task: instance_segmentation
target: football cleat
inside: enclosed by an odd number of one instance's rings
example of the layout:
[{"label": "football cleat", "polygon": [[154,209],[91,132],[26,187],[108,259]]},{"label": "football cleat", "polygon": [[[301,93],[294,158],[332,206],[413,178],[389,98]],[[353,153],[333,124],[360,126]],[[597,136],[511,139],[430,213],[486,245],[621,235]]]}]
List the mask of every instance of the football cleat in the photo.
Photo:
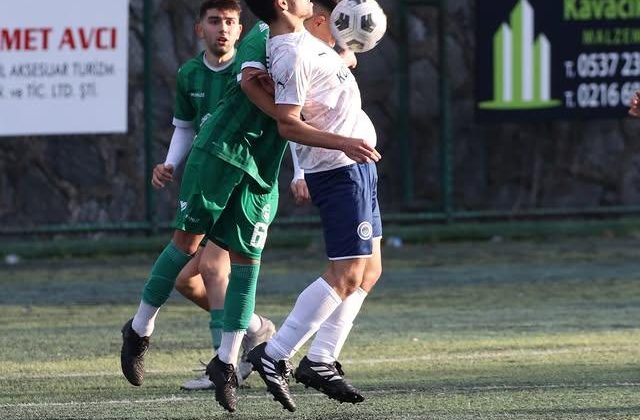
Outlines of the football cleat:
[{"label": "football cleat", "polygon": [[340,363],[336,361],[332,364],[316,362],[311,361],[305,356],[301,361],[294,375],[296,382],[304,384],[307,387],[311,387],[327,395],[330,399],[334,399],[342,403],[347,402],[355,404],[364,401],[364,397],[361,395],[360,391],[343,378],[344,372]]},{"label": "football cleat", "polygon": [[223,408],[232,413],[236,411],[237,403],[238,399],[236,393],[238,386],[238,382],[235,370],[233,364],[227,364],[221,361],[218,356],[215,356],[209,363],[206,368],[206,372],[214,386],[215,390],[215,399]]},{"label": "football cleat", "polygon": [[124,324],[121,330],[123,342],[121,350],[121,369],[125,377],[132,385],[137,386],[142,385],[144,378],[144,356],[149,347],[149,337],[141,337],[132,329],[132,318]]},{"label": "football cleat", "polygon": [[187,381],[179,388],[186,391],[207,390],[211,390],[215,389],[215,385],[213,383],[209,378],[209,377],[206,373],[198,377]]},{"label": "football cleat", "polygon": [[280,402],[283,407],[289,411],[293,412],[296,410],[296,406],[291,396],[288,385],[288,379],[292,372],[292,367],[288,360],[276,360],[268,356],[265,351],[267,343],[266,342],[257,346],[249,352],[247,358],[253,366],[265,383],[269,392],[274,396],[274,400]]}]

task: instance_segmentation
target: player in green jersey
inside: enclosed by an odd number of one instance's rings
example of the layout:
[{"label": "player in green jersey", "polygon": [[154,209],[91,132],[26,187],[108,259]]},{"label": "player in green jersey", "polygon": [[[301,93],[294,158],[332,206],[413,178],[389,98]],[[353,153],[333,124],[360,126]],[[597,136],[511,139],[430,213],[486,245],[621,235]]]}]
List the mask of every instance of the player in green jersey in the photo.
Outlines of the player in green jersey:
[{"label": "player in green jersey", "polygon": [[[275,216],[278,195],[277,184],[280,163],[287,143],[278,133],[276,124],[271,117],[275,115],[273,96],[263,88],[256,74],[267,69],[266,48],[268,26],[259,22],[240,44],[234,65],[238,83],[231,84],[219,106],[201,128],[188,159],[182,183],[178,213],[174,225],[176,229],[172,239],[156,261],[144,289],[142,300],[157,310],[167,299],[179,272],[191,259],[204,235],[228,248],[231,262],[231,272],[225,300],[222,345],[207,369],[216,387],[216,400],[231,402],[224,407],[230,411],[235,411],[235,390],[237,383],[234,367],[240,346],[255,306],[255,292],[261,254],[265,244],[269,225]],[[149,346],[149,337],[140,335],[130,327],[134,321],[146,326],[152,322],[150,315],[138,310],[134,318],[124,325],[121,364],[124,375],[132,384],[142,384],[144,372],[144,356]],[[339,149],[356,161],[369,161],[377,158],[377,151],[363,142],[335,142],[332,147]],[[310,145],[319,146],[326,145],[321,141],[313,141]],[[212,374],[214,365],[218,377]]]},{"label": "player in green jersey", "polygon": [[[235,46],[242,30],[240,19],[241,8],[237,0],[207,0],[201,3],[199,16],[195,29],[198,38],[204,42],[205,50],[182,65],[177,76],[175,107],[173,123],[175,127],[165,162],[155,166],[152,179],[153,186],[160,189],[173,180],[174,169],[184,160],[201,125],[214,111],[222,97],[230,80],[235,78],[233,67],[236,52]],[[224,299],[230,268],[228,251],[208,240],[205,245],[178,275],[175,289],[210,314],[209,324],[214,352],[220,345]],[[276,328],[270,320],[253,314],[243,346],[245,353],[253,347],[271,336]],[[203,374],[183,384],[182,388],[186,390],[212,389],[213,385],[207,375]],[[251,373],[250,364],[241,364],[239,371],[239,380],[244,380]]]}]

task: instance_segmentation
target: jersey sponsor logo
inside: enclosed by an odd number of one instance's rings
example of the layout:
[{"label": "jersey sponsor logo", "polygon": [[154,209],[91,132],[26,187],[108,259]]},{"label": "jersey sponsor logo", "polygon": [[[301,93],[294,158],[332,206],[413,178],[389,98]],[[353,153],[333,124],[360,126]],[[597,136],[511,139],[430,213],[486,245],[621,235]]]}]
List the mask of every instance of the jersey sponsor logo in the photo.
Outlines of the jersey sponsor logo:
[{"label": "jersey sponsor logo", "polygon": [[190,96],[196,98],[203,98],[205,97],[205,93],[203,92],[190,92]]},{"label": "jersey sponsor logo", "polygon": [[196,224],[200,222],[200,219],[192,216],[187,216],[185,219],[190,222]]},{"label": "jersey sponsor logo", "polygon": [[372,238],[373,232],[372,226],[370,222],[366,221],[361,223],[360,223],[357,229],[357,233],[360,239],[365,240],[369,240]]},{"label": "jersey sponsor logo", "polygon": [[349,77],[351,73],[350,72],[346,67],[342,67],[340,71],[336,75],[338,79],[341,84],[345,82]]}]

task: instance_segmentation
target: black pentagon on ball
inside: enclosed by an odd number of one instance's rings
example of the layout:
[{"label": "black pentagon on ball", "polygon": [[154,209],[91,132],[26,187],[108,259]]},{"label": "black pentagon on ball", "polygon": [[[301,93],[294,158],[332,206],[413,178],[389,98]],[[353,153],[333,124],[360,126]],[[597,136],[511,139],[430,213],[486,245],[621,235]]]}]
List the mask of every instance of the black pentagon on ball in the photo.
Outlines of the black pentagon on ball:
[{"label": "black pentagon on ball", "polygon": [[349,41],[345,44],[352,50],[360,50],[364,48],[364,43],[355,39],[353,39]]},{"label": "black pentagon on ball", "polygon": [[377,25],[376,24],[373,20],[371,14],[369,14],[361,16],[361,20],[360,25],[361,29],[366,32],[372,33],[375,29]]},{"label": "black pentagon on ball", "polygon": [[339,16],[334,23],[336,27],[339,31],[342,31],[348,29],[350,24],[350,16],[342,13],[341,12]]}]

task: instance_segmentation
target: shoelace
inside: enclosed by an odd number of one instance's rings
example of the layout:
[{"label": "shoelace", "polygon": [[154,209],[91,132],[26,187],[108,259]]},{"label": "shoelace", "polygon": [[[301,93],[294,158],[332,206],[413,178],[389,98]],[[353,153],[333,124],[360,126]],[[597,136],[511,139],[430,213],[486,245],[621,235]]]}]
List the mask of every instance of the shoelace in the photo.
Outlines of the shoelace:
[{"label": "shoelace", "polygon": [[288,383],[291,376],[293,372],[293,367],[291,363],[287,360],[280,360],[278,363],[279,370],[282,372],[283,379]]},{"label": "shoelace", "polygon": [[226,379],[226,383],[230,383],[234,386],[236,387],[238,386],[237,377],[235,373],[235,368],[234,370],[233,365],[226,365],[224,371],[224,372]]},{"label": "shoelace", "polygon": [[199,360],[199,362],[201,366],[198,368],[193,369],[192,371],[197,372],[206,372],[207,363],[205,363],[201,360]]},{"label": "shoelace", "polygon": [[149,345],[149,340],[144,338],[145,337],[141,337],[135,340],[135,347],[137,354],[141,355],[145,353],[148,349]]}]

